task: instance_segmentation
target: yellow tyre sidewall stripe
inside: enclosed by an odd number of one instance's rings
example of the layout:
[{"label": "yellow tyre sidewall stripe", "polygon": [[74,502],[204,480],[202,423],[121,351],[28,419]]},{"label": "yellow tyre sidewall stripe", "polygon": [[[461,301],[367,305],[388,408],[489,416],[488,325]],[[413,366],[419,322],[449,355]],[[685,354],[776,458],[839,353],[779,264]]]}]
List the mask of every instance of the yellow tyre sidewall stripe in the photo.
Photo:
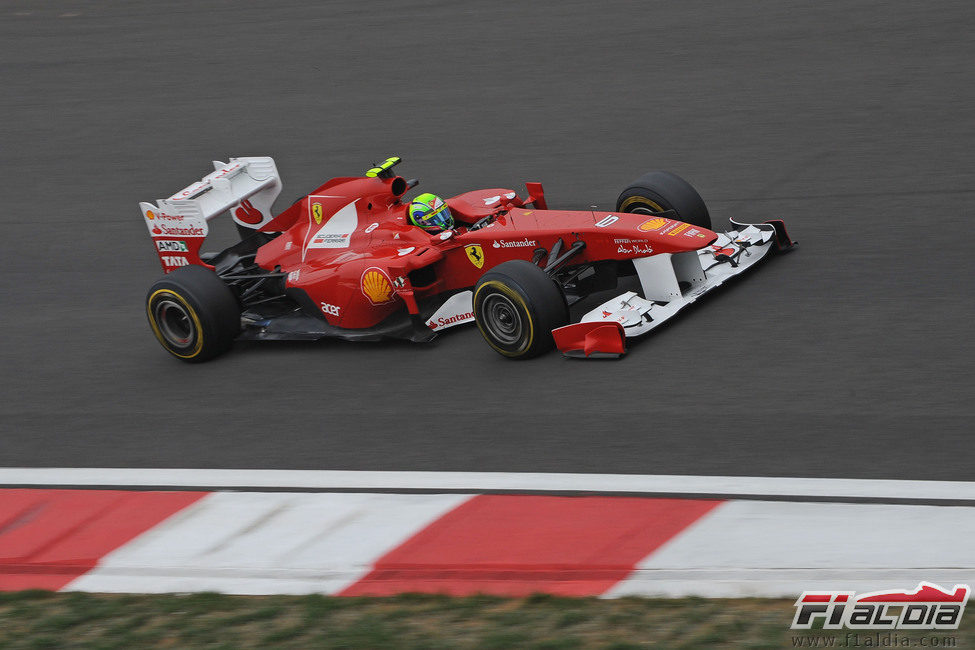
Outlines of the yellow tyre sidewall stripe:
[{"label": "yellow tyre sidewall stripe", "polygon": [[620,212],[626,212],[626,208],[635,203],[645,203],[652,207],[655,212],[666,212],[666,210],[658,203],[646,197],[640,196],[632,196],[624,200],[619,209]]},{"label": "yellow tyre sidewall stripe", "polygon": [[485,287],[491,287],[497,290],[513,300],[520,306],[527,317],[528,323],[529,335],[526,343],[520,350],[512,351],[503,349],[494,344],[479,322],[475,319],[479,329],[487,342],[497,351],[505,356],[514,357],[520,356],[529,349],[531,348],[534,338],[534,324],[532,314],[522,296],[499,280],[489,280],[481,285],[476,291],[473,302],[476,306],[478,296]]},{"label": "yellow tyre sidewall stripe", "polygon": [[[190,359],[198,355],[202,349],[203,343],[203,329],[195,309],[180,295],[169,289],[159,289],[151,294],[147,302],[147,314],[154,334],[159,342],[173,355],[185,359]],[[157,296],[173,299],[185,307],[196,328],[196,343],[189,354],[181,354],[170,347],[164,336],[162,335],[153,313],[152,306]]]}]

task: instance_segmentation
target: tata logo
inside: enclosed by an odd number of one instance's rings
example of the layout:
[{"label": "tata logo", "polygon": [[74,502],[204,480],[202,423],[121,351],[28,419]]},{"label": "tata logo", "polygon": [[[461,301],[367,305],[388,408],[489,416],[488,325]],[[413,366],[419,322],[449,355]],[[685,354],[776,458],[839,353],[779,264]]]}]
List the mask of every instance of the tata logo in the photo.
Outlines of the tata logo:
[{"label": "tata logo", "polygon": [[163,263],[166,267],[180,267],[189,265],[189,261],[186,257],[178,256],[171,256],[165,255],[161,256]]}]

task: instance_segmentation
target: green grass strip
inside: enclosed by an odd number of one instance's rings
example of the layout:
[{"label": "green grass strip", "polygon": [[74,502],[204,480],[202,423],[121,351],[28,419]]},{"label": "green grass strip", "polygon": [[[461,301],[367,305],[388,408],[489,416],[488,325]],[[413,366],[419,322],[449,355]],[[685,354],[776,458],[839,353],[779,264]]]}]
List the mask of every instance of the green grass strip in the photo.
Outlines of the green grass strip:
[{"label": "green grass strip", "polygon": [[66,648],[117,649],[142,648],[425,648],[532,648],[554,650],[582,648],[756,648],[832,647],[865,647],[975,647],[975,613],[957,631],[891,632],[860,632],[856,639],[846,630],[790,631],[794,600],[736,599],[576,599],[539,595],[518,599],[479,596],[460,598],[412,594],[383,598],[338,598],[322,596],[233,596],[210,593],[179,595],[115,595],[29,591],[0,594],[0,648]]}]

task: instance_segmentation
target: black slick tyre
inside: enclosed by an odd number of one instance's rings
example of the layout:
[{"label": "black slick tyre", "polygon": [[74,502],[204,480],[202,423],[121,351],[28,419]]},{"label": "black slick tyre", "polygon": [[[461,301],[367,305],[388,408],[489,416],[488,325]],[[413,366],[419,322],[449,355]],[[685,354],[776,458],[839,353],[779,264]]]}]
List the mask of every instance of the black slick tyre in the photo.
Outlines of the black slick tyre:
[{"label": "black slick tyre", "polygon": [[474,289],[473,306],[476,324],[489,345],[499,353],[511,359],[526,359],[545,353],[555,346],[550,330],[566,325],[569,319],[568,307],[562,288],[538,266],[523,260],[512,260],[499,265],[481,277]]},{"label": "black slick tyre", "polygon": [[698,192],[686,181],[677,175],[664,171],[652,171],[639,178],[624,189],[617,200],[616,211],[643,214],[656,214],[672,210],[677,214],[677,220],[710,229],[711,221],[707,207]]},{"label": "black slick tyre", "polygon": [[212,271],[200,266],[187,266],[178,269],[153,284],[147,295],[146,302],[147,316],[154,335],[163,347],[172,355],[186,362],[202,362],[216,357],[229,349],[240,330],[240,307],[231,289]]}]

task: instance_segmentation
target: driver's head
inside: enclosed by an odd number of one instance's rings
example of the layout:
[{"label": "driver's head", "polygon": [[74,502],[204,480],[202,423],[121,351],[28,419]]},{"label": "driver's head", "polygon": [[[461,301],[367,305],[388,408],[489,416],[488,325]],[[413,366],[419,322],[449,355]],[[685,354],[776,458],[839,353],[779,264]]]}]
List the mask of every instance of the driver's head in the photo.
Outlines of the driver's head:
[{"label": "driver's head", "polygon": [[447,205],[440,197],[430,193],[423,193],[414,198],[410,204],[408,210],[409,219],[411,223],[429,232],[435,233],[454,228],[454,221]]}]

